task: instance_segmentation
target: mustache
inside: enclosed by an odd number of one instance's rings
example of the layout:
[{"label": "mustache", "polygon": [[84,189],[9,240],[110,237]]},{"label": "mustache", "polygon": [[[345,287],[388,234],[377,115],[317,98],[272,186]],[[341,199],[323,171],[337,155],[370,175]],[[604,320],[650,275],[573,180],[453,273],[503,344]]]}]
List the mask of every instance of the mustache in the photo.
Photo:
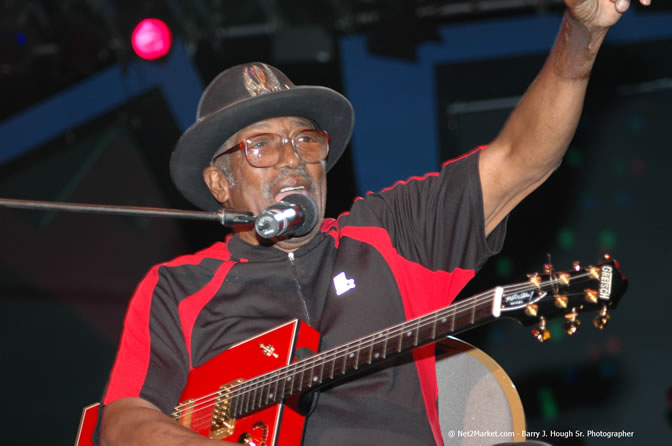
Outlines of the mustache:
[{"label": "mustache", "polygon": [[277,176],[272,182],[267,184],[264,188],[264,194],[267,199],[272,199],[272,191],[275,186],[280,182],[289,177],[294,177],[298,176],[305,180],[308,184],[309,190],[311,192],[315,192],[316,188],[316,184],[314,180],[307,174],[303,166],[300,165],[295,168],[291,168],[287,167],[282,168]]}]

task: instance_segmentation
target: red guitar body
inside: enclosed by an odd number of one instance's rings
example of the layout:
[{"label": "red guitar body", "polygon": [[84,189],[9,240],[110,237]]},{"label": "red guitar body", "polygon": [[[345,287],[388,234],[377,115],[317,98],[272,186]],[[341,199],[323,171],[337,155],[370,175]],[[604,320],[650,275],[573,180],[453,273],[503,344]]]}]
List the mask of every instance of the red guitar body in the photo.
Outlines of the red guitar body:
[{"label": "red guitar body", "polygon": [[[578,330],[578,312],[597,311],[594,326],[602,330],[609,319],[608,310],[615,307],[627,287],[627,282],[612,257],[606,254],[597,267],[580,268],[577,264],[572,271],[558,272],[548,266],[543,274],[530,275],[527,282],[492,289],[433,312],[317,353],[321,335],[305,323],[295,320],[244,341],[223,352],[189,374],[186,386],[172,415],[182,425],[209,438],[254,446],[293,446],[301,444],[305,421],[304,413],[310,413],[311,392],[402,353],[436,341],[444,336],[505,317],[516,319],[524,325],[536,325],[532,332],[535,338],[542,342],[551,336],[545,322],[552,318],[563,318],[569,335]],[[91,446],[91,436],[97,421],[98,406],[94,405],[85,410],[75,446]]]},{"label": "red guitar body", "polygon": [[[218,396],[222,386],[256,377],[290,364],[295,361],[295,355],[298,349],[306,348],[313,352],[318,352],[320,336],[314,329],[301,321],[294,320],[235,345],[191,372],[174,415],[177,421],[194,431],[210,438],[258,446],[295,446],[301,443],[306,418],[297,411],[298,397],[292,397],[288,401],[259,410],[235,420],[230,420],[225,424],[230,425],[231,432],[213,427],[213,421],[217,416],[217,405],[209,404],[202,408],[190,406],[190,400],[203,398],[208,395]],[[85,408],[75,446],[92,446],[91,437],[97,421],[98,404]]]}]

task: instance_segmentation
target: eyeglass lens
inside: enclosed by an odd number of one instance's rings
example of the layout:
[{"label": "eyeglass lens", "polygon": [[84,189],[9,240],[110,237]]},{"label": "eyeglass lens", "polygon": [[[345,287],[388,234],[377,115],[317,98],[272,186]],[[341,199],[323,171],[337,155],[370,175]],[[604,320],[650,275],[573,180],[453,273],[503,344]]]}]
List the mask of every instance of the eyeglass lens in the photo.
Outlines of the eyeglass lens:
[{"label": "eyeglass lens", "polygon": [[249,138],[245,141],[246,147],[246,155],[251,164],[258,167],[264,167],[274,165],[280,158],[282,151],[282,146],[290,142],[301,159],[308,163],[318,162],[326,159],[328,151],[328,139],[325,133],[315,130],[305,130],[294,136],[289,140],[277,134],[269,133],[256,135]]}]

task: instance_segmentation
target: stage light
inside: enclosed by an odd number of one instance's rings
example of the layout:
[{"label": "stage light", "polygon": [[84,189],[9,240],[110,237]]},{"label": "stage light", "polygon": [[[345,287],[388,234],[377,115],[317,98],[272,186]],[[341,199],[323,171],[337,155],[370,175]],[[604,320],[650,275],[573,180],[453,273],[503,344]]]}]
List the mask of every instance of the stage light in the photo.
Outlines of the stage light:
[{"label": "stage light", "polygon": [[169,28],[163,21],[153,18],[149,18],[141,21],[135,28],[132,34],[132,46],[137,55],[146,60],[154,60],[164,56],[169,52],[172,44],[172,34]]}]

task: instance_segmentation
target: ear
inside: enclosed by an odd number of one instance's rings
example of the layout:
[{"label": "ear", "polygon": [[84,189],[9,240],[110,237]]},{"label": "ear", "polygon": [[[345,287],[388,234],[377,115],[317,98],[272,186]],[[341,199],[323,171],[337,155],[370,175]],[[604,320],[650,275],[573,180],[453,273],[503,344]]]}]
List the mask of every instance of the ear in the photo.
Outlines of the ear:
[{"label": "ear", "polygon": [[214,166],[209,166],[203,170],[203,178],[206,184],[213,196],[219,203],[224,204],[228,201],[230,196],[229,191],[229,185],[225,175],[220,169]]}]

